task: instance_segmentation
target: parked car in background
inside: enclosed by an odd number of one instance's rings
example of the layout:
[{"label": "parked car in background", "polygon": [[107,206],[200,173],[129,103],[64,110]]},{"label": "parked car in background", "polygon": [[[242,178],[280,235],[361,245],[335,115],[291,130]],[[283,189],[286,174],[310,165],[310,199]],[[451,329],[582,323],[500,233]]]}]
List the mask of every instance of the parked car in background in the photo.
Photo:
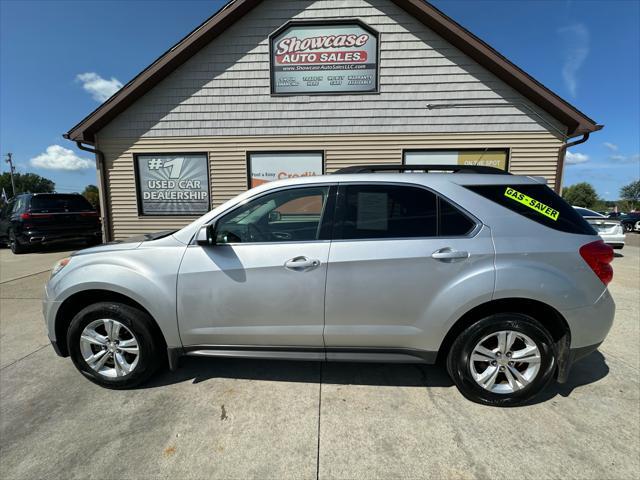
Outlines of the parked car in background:
[{"label": "parked car in background", "polygon": [[35,194],[20,194],[9,201],[0,212],[0,241],[8,245],[15,254],[22,253],[37,246],[63,242],[67,243],[82,241],[92,246],[102,242],[101,225],[99,214],[81,194],[37,193]]},{"label": "parked car in background", "polygon": [[588,222],[593,226],[603,240],[614,249],[623,249],[625,242],[625,231],[619,220],[610,218],[592,210],[582,207],[578,207],[574,206],[574,209]]},{"label": "parked car in background", "polygon": [[639,231],[636,227],[638,222],[640,221],[640,212],[632,212],[621,216],[620,221],[624,229],[628,232]]},{"label": "parked car in background", "polygon": [[[531,177],[511,175],[490,167],[377,165],[344,169],[333,175],[295,178],[267,183],[239,195],[180,230],[86,249],[58,262],[45,289],[43,308],[49,337],[57,354],[69,357],[84,376],[103,387],[123,389],[145,382],[167,359],[171,369],[176,368],[179,356],[416,363],[443,363],[463,396],[486,405],[511,406],[528,402],[552,381],[566,382],[572,362],[594,351],[608,334],[616,308],[606,285],[612,280],[613,250],[598,237],[594,228],[546,185]],[[467,172],[461,173],[388,173],[404,169]]]}]

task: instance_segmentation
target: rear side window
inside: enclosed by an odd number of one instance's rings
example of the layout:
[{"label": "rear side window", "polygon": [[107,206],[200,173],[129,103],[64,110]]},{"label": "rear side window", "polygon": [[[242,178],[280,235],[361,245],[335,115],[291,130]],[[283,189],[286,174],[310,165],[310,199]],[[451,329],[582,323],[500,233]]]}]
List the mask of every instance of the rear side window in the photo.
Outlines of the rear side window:
[{"label": "rear side window", "polygon": [[439,200],[440,214],[439,235],[447,237],[456,236],[463,236],[467,234],[475,227],[475,223],[468,217],[446,200],[440,197]]},{"label": "rear side window", "polygon": [[422,188],[390,185],[348,185],[340,188],[340,197],[338,209],[338,218],[334,238],[351,239],[430,237],[436,236],[438,227],[437,212],[437,198],[435,194]]},{"label": "rear side window", "polygon": [[595,231],[588,222],[559,196],[546,185],[537,184],[535,185],[488,185],[466,186],[472,191],[496,203],[536,222],[559,231],[576,234],[595,235]]},{"label": "rear side window", "polygon": [[73,195],[58,194],[54,195],[37,195],[32,197],[30,206],[31,210],[35,212],[39,211],[44,212],[67,212],[90,211],[94,210],[90,203],[81,195]]}]

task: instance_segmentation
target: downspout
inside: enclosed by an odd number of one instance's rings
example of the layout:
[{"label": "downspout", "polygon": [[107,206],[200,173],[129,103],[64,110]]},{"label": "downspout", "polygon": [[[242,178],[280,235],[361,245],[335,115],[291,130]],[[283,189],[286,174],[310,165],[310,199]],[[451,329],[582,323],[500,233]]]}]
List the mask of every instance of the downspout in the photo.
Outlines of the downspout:
[{"label": "downspout", "polygon": [[111,236],[110,219],[110,212],[106,192],[106,173],[105,158],[103,152],[96,148],[92,148],[82,145],[82,141],[74,141],[79,149],[94,154],[96,159],[96,163],[100,174],[99,191],[101,206],[103,236],[104,242],[108,242],[112,240]]},{"label": "downspout", "polygon": [[584,133],[582,138],[568,143],[565,140],[558,150],[558,154],[556,170],[556,175],[555,190],[558,195],[561,195],[561,191],[562,179],[566,150],[570,147],[586,142],[589,139],[590,133]]}]

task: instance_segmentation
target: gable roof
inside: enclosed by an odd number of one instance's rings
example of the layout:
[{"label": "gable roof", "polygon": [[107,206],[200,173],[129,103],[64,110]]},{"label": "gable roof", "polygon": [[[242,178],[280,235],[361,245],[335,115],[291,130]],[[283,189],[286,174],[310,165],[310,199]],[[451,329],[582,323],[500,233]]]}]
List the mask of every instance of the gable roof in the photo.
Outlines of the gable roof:
[{"label": "gable roof", "polygon": [[[596,131],[603,127],[591,119],[515,65],[490,46],[433,6],[422,0],[390,0],[415,17],[432,30],[559,121],[568,128],[568,138]],[[232,0],[157,59],[63,136],[69,140],[95,144],[95,134],[143,95],[258,4],[262,0]]]}]

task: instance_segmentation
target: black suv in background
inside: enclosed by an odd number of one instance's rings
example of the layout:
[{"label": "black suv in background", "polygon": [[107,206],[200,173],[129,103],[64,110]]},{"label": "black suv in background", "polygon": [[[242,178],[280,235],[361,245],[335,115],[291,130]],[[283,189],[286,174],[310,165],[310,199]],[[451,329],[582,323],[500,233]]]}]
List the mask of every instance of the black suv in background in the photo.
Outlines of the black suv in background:
[{"label": "black suv in background", "polygon": [[620,221],[626,232],[633,232],[636,222],[640,221],[640,212],[632,212],[627,214],[620,217]]},{"label": "black suv in background", "polygon": [[56,243],[82,241],[92,245],[102,243],[101,224],[98,213],[82,195],[78,194],[37,193],[35,194],[20,194],[7,203],[0,212],[0,242],[8,244],[12,251],[17,254],[22,253],[34,246]]}]

